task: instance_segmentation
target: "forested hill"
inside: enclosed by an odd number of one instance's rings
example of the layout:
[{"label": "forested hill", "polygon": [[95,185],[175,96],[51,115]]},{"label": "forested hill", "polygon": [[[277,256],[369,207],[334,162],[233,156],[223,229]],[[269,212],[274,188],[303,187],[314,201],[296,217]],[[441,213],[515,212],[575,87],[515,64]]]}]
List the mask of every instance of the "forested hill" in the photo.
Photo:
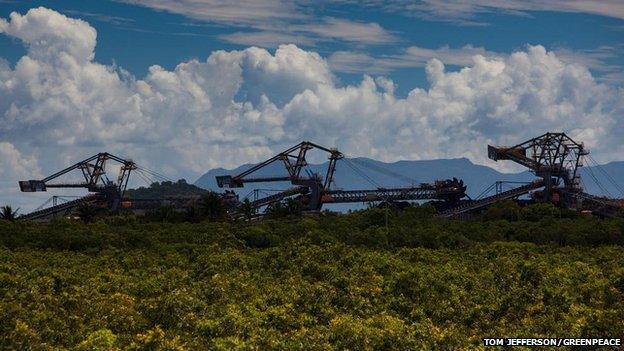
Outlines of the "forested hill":
[{"label": "forested hill", "polygon": [[136,189],[130,189],[126,191],[126,196],[132,199],[160,199],[172,196],[180,197],[198,195],[204,194],[208,191],[191,184],[187,183],[185,179],[181,179],[176,182],[166,181],[153,183],[148,187],[140,187]]}]

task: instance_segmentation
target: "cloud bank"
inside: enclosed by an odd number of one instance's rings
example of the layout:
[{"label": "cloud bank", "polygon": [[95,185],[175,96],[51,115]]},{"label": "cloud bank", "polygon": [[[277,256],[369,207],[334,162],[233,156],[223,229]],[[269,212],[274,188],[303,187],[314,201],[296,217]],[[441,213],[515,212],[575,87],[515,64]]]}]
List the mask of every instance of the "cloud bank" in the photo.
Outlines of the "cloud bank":
[{"label": "cloud bank", "polygon": [[227,0],[120,0],[127,3],[181,15],[199,21],[215,23],[232,27],[237,27],[244,30],[217,36],[222,40],[241,45],[254,45],[273,48],[285,42],[312,46],[321,41],[340,41],[345,43],[370,45],[387,44],[398,40],[394,35],[376,23],[369,23],[354,21],[342,18],[326,17],[319,19],[313,16],[314,8],[319,6],[318,3],[306,1],[264,0],[239,0],[235,1]]},{"label": "cloud bank", "polygon": [[[624,8],[620,0],[551,0],[547,1],[539,0],[450,0],[443,1],[429,0],[414,1],[395,0],[368,0],[362,3],[368,7],[383,8],[387,11],[400,13],[426,19],[451,22],[461,25],[488,25],[476,19],[476,15],[480,13],[499,12],[524,16],[531,12],[542,11],[547,11],[590,14],[620,19],[624,19]],[[334,0],[345,3],[354,3],[354,0]]]},{"label": "cloud bank", "polygon": [[13,13],[8,20],[0,19],[0,33],[22,40],[28,52],[13,66],[0,59],[0,169],[11,169],[2,174],[5,180],[50,173],[96,152],[107,151],[132,158],[138,163],[173,177],[194,178],[210,168],[220,166],[229,167],[260,160],[304,139],[338,148],[351,155],[374,157],[385,161],[466,156],[479,163],[487,163],[485,148],[487,143],[503,144],[514,143],[547,131],[565,131],[587,144],[599,160],[613,160],[622,154],[624,90],[598,83],[585,66],[566,62],[540,46],[529,46],[524,50],[500,57],[472,56],[468,65],[456,71],[448,71],[440,60],[432,59],[425,63],[430,88],[412,90],[405,98],[394,95],[394,84],[389,78],[364,76],[358,84],[344,85],[333,75],[327,60],[314,52],[303,50],[294,45],[281,45],[273,52],[254,47],[238,51],[215,51],[205,59],[182,62],[171,71],[154,64],[144,78],[133,77],[121,68],[103,65],[94,60],[97,32],[86,22],[70,18],[46,8],[36,8],[23,15]]},{"label": "cloud bank", "polygon": [[[503,58],[504,54],[488,51],[481,47],[474,47],[469,45],[459,48],[452,48],[445,46],[435,49],[424,48],[416,46],[407,47],[401,54],[385,55],[374,57],[363,52],[343,51],[337,51],[331,54],[328,58],[331,69],[337,72],[354,73],[373,73],[386,74],[394,70],[402,68],[425,67],[430,60],[435,59],[439,60],[447,65],[460,66],[468,66],[472,65],[474,56],[481,56],[490,59],[496,59]],[[591,62],[598,64],[598,60]]]},{"label": "cloud bank", "polygon": [[286,22],[295,19],[306,19],[315,6],[333,3],[363,6],[435,20],[449,21],[469,25],[485,25],[475,20],[475,14],[497,11],[526,16],[527,12],[540,11],[548,11],[591,14],[615,18],[624,19],[624,9],[620,0],[551,0],[547,1],[539,0],[425,0],[357,0],[335,0],[312,2],[304,0],[286,1],[277,0],[121,0],[125,2],[178,14],[197,19],[220,23],[227,22],[242,25],[255,25],[278,21]]}]

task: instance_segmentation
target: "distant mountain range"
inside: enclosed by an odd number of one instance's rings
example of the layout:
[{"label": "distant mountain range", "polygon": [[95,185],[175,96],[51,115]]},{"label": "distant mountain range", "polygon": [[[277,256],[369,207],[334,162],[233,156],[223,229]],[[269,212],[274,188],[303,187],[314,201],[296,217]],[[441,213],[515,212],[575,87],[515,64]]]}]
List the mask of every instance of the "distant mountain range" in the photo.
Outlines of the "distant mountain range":
[{"label": "distant mountain range", "polygon": [[[463,180],[468,187],[467,192],[470,197],[476,197],[498,180],[513,182],[525,182],[533,180],[535,176],[528,171],[517,173],[501,173],[490,167],[475,164],[466,158],[407,161],[388,163],[366,158],[357,158],[346,160],[339,160],[334,178],[335,180],[334,188],[351,189],[369,189],[379,187],[401,187],[455,177]],[[612,162],[599,167],[581,167],[581,173],[587,192],[598,195],[610,194],[614,197],[624,197],[624,162]],[[194,184],[200,187],[217,191],[224,191],[216,186],[215,176],[228,174],[235,175],[253,166],[252,164],[246,164],[231,170],[220,168],[212,169],[200,177]],[[288,183],[259,183],[247,185],[235,191],[244,198],[253,188],[264,189],[284,189],[288,187]],[[277,162],[254,174],[258,176],[273,176],[286,174],[282,163]],[[309,171],[324,174],[327,167],[327,162],[322,164],[310,164]],[[509,184],[505,187],[512,187],[518,184]],[[602,188],[594,180],[595,176]],[[611,177],[617,186],[612,184]],[[271,192],[265,191],[265,195]]]}]

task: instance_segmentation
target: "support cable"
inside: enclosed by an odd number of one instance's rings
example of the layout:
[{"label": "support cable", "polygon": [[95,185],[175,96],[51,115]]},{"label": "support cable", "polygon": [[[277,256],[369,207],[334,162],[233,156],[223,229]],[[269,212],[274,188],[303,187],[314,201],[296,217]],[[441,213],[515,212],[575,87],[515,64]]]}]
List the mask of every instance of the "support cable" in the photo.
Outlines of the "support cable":
[{"label": "support cable", "polygon": [[350,159],[344,157],[344,161],[346,161],[346,165],[348,166],[355,172],[363,178],[369,182],[369,183],[377,188],[382,188],[381,186],[365,173],[359,169],[352,163]]},{"label": "support cable", "polygon": [[417,180],[402,174],[398,173],[377,165],[371,163],[360,158],[350,158],[351,160],[358,163],[360,165],[377,172],[400,180],[407,183],[408,185],[413,186],[419,183]]},{"label": "support cable", "polygon": [[138,175],[141,180],[149,186],[153,183],[152,179],[151,179],[142,171],[138,169],[137,169],[135,173]]},{"label": "support cable", "polygon": [[168,181],[174,182],[174,180],[162,174],[152,170],[142,167],[137,166],[137,170],[141,170],[151,175],[156,178]]},{"label": "support cable", "polygon": [[615,180],[595,159],[589,155],[587,155],[590,160],[595,166],[595,167],[603,173],[607,179],[620,193],[620,194],[624,196],[624,190]]},{"label": "support cable", "polygon": [[604,188],[604,187],[597,178],[591,168],[592,167],[587,167],[589,168],[584,168],[587,170],[591,177],[602,192],[603,195],[608,197],[612,197],[608,190]]},{"label": "support cable", "polygon": [[480,193],[476,198],[477,201],[487,194],[495,187],[496,183],[492,183],[494,184],[491,184]]},{"label": "support cable", "polygon": [[153,182],[154,184],[153,179],[151,179],[142,171],[138,169],[135,171],[137,171],[136,173],[147,185],[149,188]]},{"label": "support cable", "polygon": [[592,168],[594,167],[590,167],[586,168],[589,173],[591,177],[602,192],[603,195],[607,197],[611,198],[612,196],[609,191],[605,188],[593,171]]},{"label": "support cable", "polygon": [[45,202],[31,212],[35,212],[40,210],[44,208],[52,201],[54,197],[49,197]]}]

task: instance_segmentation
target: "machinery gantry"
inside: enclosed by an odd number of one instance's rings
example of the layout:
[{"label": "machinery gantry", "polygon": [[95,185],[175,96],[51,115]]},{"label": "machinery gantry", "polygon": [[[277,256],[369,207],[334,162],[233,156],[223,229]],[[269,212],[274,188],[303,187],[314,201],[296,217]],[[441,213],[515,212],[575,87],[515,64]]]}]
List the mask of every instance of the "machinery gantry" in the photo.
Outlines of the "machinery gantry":
[{"label": "machinery gantry", "polygon": [[452,217],[465,213],[482,209],[498,201],[506,199],[513,199],[532,192],[534,200],[540,202],[550,202],[560,207],[579,210],[587,210],[602,216],[610,216],[622,209],[622,205],[618,202],[585,193],[581,185],[580,169],[583,157],[590,153],[582,143],[576,142],[566,134],[549,132],[514,146],[496,146],[488,145],[488,157],[494,161],[505,160],[510,160],[526,167],[535,174],[538,178],[529,183],[495,195],[474,201],[467,201],[458,206],[439,213],[438,217]]},{"label": "machinery gantry", "polygon": [[[302,211],[316,212],[325,204],[372,202],[383,202],[388,203],[419,200],[436,200],[440,211],[437,217],[452,217],[482,209],[500,200],[517,198],[530,192],[535,201],[550,202],[562,207],[580,210],[589,210],[600,215],[608,216],[622,211],[622,202],[587,194],[582,190],[579,170],[582,165],[582,158],[589,154],[583,144],[575,141],[564,133],[546,133],[514,146],[488,146],[488,157],[494,161],[510,160],[528,168],[536,175],[536,179],[531,182],[494,195],[476,200],[466,200],[466,187],[462,180],[455,178],[405,187],[385,188],[379,187],[372,189],[342,190],[334,188],[334,177],[338,162],[343,159],[353,166],[343,153],[334,148],[327,148],[311,142],[304,141],[239,174],[216,176],[218,187],[240,188],[249,183],[289,182],[291,187],[262,198],[256,198],[249,203],[254,210],[271,206],[288,199],[296,200]],[[91,193],[87,196],[33,212],[22,217],[28,219],[39,219],[69,213],[82,203],[90,203],[113,210],[119,209],[132,171],[157,173],[137,166],[134,162],[108,153],[99,153],[40,180],[19,181],[21,192],[40,192],[52,188],[85,188]],[[310,151],[316,149],[328,154],[327,168],[322,175],[309,171],[306,157]],[[238,217],[243,209],[237,194],[232,191],[226,191],[222,200],[230,206],[230,214]],[[281,163],[287,174],[279,176],[254,176],[258,171],[274,163]],[[127,203],[134,209],[149,208],[163,204],[160,199],[144,199]],[[115,182],[106,177],[106,161],[114,161],[121,165]],[[81,182],[53,182],[73,171],[80,171]],[[189,199],[174,199],[178,208],[183,208]],[[362,177],[369,178],[366,174],[354,168]],[[404,178],[409,178],[401,174],[394,174]]]},{"label": "machinery gantry", "polygon": [[[84,197],[42,210],[36,211],[25,216],[26,217],[32,219],[48,216],[52,216],[58,213],[66,213],[83,203],[100,203],[112,210],[118,209],[127,186],[130,175],[133,170],[137,169],[137,165],[131,160],[127,160],[105,152],[94,155],[75,164],[40,180],[35,180],[19,181],[20,190],[23,192],[45,192],[49,188],[83,188],[94,194],[90,194]],[[106,175],[106,165],[109,160],[115,161],[121,165],[116,181],[109,180]],[[64,175],[76,170],[80,171],[84,181],[76,182],[65,182],[55,183],[54,180],[60,178]]]},{"label": "machinery gantry", "polygon": [[[324,204],[340,203],[410,201],[414,200],[439,200],[455,203],[465,196],[466,187],[460,179],[451,179],[401,188],[387,188],[348,190],[331,189],[338,160],[346,158],[341,152],[334,148],[330,149],[310,142],[305,141],[290,148],[265,161],[260,163],[237,175],[230,175],[216,176],[218,187],[241,188],[247,183],[289,181],[293,187],[272,195],[252,201],[251,206],[256,209],[282,201],[288,198],[296,198],[299,202],[303,211],[319,211]],[[307,152],[313,149],[318,149],[329,154],[329,161],[324,177],[318,174],[302,173],[302,169],[309,164],[306,159]],[[254,173],[271,164],[282,161],[288,175],[282,176],[260,177],[249,177]],[[231,193],[228,193],[229,202],[232,208],[231,213],[235,215],[241,203],[236,199],[232,201]]]},{"label": "machinery gantry", "polygon": [[528,168],[538,177],[543,179],[544,187],[543,197],[545,201],[550,201],[555,187],[562,187],[569,191],[582,190],[580,184],[580,177],[578,170],[582,165],[582,157],[588,154],[583,144],[575,141],[564,133],[554,133],[550,132],[511,147],[504,147],[488,146],[488,157],[494,161],[503,160],[511,160]]},{"label": "machinery gantry", "polygon": [[[239,188],[244,186],[245,183],[264,182],[272,182],[287,181],[296,186],[295,187],[259,200],[254,201],[253,206],[258,207],[268,205],[294,195],[305,195],[302,200],[303,207],[307,210],[319,210],[323,204],[320,201],[321,195],[330,187],[333,182],[333,178],[338,160],[344,158],[344,155],[336,149],[330,149],[308,141],[304,141],[284,151],[265,161],[260,163],[237,175],[233,176],[229,175],[217,176],[216,180],[219,187]],[[325,152],[329,154],[329,164],[324,178],[317,174],[302,174],[302,170],[308,165],[306,158],[307,152],[313,149],[317,149]],[[282,162],[287,172],[286,176],[260,177],[249,177],[254,173],[275,162]]]}]

